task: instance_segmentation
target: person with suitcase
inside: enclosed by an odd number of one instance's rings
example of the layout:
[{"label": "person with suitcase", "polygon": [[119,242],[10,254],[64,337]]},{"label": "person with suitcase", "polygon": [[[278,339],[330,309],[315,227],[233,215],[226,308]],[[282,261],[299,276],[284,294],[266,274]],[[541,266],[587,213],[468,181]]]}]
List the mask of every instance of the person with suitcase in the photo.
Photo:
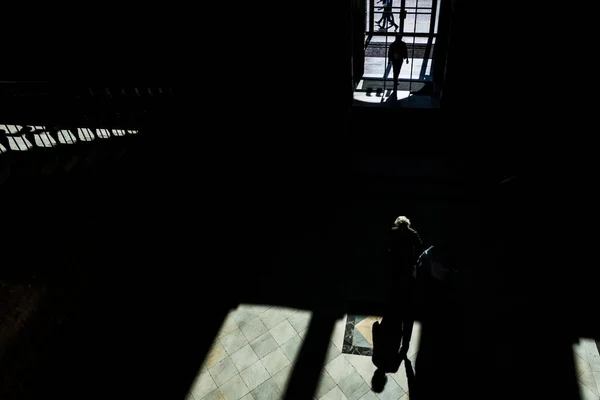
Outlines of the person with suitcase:
[{"label": "person with suitcase", "polygon": [[390,269],[389,280],[390,285],[387,290],[384,313],[381,323],[375,322],[372,329],[373,337],[373,350],[372,361],[381,371],[392,373],[397,371],[402,361],[408,353],[414,321],[414,313],[413,300],[416,283],[416,263],[423,246],[420,236],[411,226],[410,220],[404,216],[399,216],[390,230],[388,237],[388,264]]}]

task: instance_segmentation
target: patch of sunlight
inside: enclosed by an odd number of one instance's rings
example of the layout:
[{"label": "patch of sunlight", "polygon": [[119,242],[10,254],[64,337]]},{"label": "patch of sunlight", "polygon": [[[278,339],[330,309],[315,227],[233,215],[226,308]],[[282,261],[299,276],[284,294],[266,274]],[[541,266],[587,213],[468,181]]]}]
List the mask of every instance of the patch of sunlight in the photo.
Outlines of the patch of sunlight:
[{"label": "patch of sunlight", "polygon": [[285,393],[289,377],[303,343],[304,338],[312,317],[312,311],[266,305],[243,304],[231,311],[224,320],[202,364],[200,371],[193,384],[188,395],[188,400],[202,400],[206,398],[241,398],[252,393],[257,399],[269,393]]}]

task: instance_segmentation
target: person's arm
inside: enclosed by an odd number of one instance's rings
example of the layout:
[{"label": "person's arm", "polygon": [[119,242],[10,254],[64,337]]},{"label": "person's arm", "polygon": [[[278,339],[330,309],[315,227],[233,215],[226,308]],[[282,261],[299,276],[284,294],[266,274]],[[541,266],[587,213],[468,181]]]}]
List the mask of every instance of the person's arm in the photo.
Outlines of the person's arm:
[{"label": "person's arm", "polygon": [[411,245],[413,253],[412,255],[413,257],[415,264],[417,260],[422,251],[423,243],[421,238],[419,234],[416,230],[411,229],[412,237],[412,241]]}]

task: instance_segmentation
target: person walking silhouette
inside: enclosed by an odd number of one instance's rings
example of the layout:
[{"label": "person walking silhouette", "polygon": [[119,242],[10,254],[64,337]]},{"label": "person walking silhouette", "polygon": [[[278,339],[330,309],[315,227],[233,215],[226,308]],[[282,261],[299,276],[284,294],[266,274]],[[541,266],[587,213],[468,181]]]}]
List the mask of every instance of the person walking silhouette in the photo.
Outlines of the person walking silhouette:
[{"label": "person walking silhouette", "polygon": [[399,216],[390,230],[388,237],[388,252],[389,280],[390,286],[386,292],[385,308],[382,322],[373,324],[373,350],[372,361],[383,372],[396,372],[408,352],[414,323],[413,301],[416,279],[416,262],[423,246],[421,238],[417,231],[412,228],[410,220],[404,216]]},{"label": "person walking silhouette", "polygon": [[402,41],[402,34],[397,34],[394,42],[389,45],[388,52],[388,66],[391,62],[393,69],[393,92],[395,95],[398,88],[398,84],[399,76],[402,66],[404,59],[408,65],[409,62],[408,57],[408,52],[407,48],[406,43]]},{"label": "person walking silhouette", "polygon": [[[398,30],[399,26],[395,21],[392,10],[393,4],[393,0],[380,0],[379,3],[383,3],[383,7],[378,8],[381,10],[383,9],[382,17],[380,19],[377,23],[381,29],[388,29],[392,26],[394,26],[396,32]],[[382,27],[381,23],[383,21],[384,25]]]}]

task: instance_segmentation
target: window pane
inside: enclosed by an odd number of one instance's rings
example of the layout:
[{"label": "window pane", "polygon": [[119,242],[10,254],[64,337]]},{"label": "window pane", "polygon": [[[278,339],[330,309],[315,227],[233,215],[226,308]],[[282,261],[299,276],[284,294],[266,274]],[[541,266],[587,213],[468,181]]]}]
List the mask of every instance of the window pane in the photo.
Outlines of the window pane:
[{"label": "window pane", "polygon": [[416,23],[416,32],[419,33],[425,33],[429,32],[430,27],[431,15],[432,14],[417,14]]}]

